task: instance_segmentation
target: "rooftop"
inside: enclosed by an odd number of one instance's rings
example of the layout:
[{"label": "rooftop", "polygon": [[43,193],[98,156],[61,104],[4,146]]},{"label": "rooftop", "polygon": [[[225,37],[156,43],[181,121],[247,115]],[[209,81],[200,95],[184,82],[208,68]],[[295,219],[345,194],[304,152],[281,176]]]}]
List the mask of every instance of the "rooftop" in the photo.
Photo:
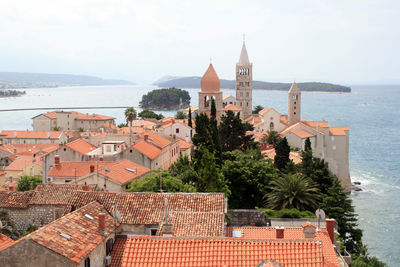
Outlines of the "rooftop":
[{"label": "rooftop", "polygon": [[59,139],[63,131],[8,131],[4,130],[0,132],[0,135],[4,135],[6,139],[7,138],[13,138],[34,139]]},{"label": "rooftop", "polygon": [[97,149],[97,147],[87,142],[82,139],[77,139],[65,145],[66,146],[75,151],[81,154],[86,155],[96,149]]},{"label": "rooftop", "polygon": [[132,148],[136,149],[136,150],[145,155],[149,158],[152,159],[154,159],[161,154],[161,150],[155,146],[148,142],[144,140],[142,140],[132,145]]}]

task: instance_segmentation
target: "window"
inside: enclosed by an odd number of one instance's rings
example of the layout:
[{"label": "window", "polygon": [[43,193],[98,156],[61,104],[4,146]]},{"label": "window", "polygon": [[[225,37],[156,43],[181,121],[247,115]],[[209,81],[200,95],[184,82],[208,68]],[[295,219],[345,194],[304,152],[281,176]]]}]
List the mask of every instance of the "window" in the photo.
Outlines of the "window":
[{"label": "window", "polygon": [[179,133],[179,128],[176,128],[176,133]]},{"label": "window", "polygon": [[240,102],[240,106],[242,107],[242,102]]},{"label": "window", "polygon": [[151,236],[156,236],[157,232],[157,229],[151,229]]},{"label": "window", "polygon": [[113,247],[113,240],[112,238],[108,240],[107,239],[106,246],[106,254],[107,256],[110,255]]},{"label": "window", "polygon": [[243,92],[240,92],[240,96],[242,97],[243,96]]},{"label": "window", "polygon": [[130,153],[134,152],[132,151],[134,150],[130,149]]},{"label": "window", "polygon": [[249,106],[247,101],[246,104],[247,108]]},{"label": "window", "polygon": [[294,109],[296,109],[296,106],[294,106]]},{"label": "window", "polygon": [[296,104],[296,101],[294,101],[294,104]]},{"label": "window", "polygon": [[90,258],[89,257],[85,259],[84,263],[84,267],[90,267]]},{"label": "window", "polygon": [[243,86],[243,82],[239,82],[239,86]]},{"label": "window", "polygon": [[246,92],[246,96],[248,97],[249,96],[249,92]]},{"label": "window", "polygon": [[272,122],[270,122],[270,129],[273,130],[274,128],[274,123]]}]

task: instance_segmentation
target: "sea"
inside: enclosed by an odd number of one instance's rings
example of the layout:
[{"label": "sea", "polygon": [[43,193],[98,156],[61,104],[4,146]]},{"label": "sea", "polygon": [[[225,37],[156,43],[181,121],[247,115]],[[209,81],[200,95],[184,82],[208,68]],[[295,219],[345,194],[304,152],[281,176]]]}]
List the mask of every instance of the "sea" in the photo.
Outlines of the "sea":
[{"label": "sea", "polygon": [[[359,86],[353,85],[351,93],[302,93],[301,115],[303,119],[312,120],[327,120],[331,126],[348,126],[350,130],[350,169],[352,181],[360,181],[362,191],[350,193],[359,219],[359,226],[364,232],[364,243],[368,246],[370,254],[377,257],[385,262],[390,266],[400,266],[400,90],[400,86],[375,85],[367,86]],[[101,86],[22,89],[26,91],[26,95],[10,98],[0,98],[0,110],[23,108],[48,108],[61,109],[67,107],[111,107],[138,106],[142,95],[158,87],[134,85],[135,86]],[[0,130],[21,130],[32,129],[32,117],[47,111],[28,111],[0,112]],[[259,105],[272,107],[282,114],[287,114],[287,92],[253,90],[253,105]],[[84,109],[76,110],[85,113],[97,113],[116,117],[116,123],[125,122],[123,108],[117,109]],[[198,106],[198,89],[187,89],[190,93],[192,105]],[[177,111],[155,111],[166,116],[173,116]],[[224,94],[236,95],[234,90],[223,90]]]}]

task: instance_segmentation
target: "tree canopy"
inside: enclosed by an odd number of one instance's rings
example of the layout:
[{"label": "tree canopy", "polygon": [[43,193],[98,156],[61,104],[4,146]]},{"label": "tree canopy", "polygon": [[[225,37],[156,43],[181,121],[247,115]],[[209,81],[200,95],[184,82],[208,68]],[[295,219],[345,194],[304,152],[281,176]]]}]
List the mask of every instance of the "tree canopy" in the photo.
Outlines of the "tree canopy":
[{"label": "tree canopy", "polygon": [[18,181],[17,191],[26,191],[33,190],[35,189],[37,185],[42,183],[42,177],[34,176],[22,176]]},{"label": "tree canopy", "polygon": [[146,109],[145,109],[139,113],[139,117],[144,118],[153,118],[159,120],[165,117],[161,114],[162,113],[158,114],[150,110]]},{"label": "tree canopy", "polygon": [[132,126],[133,119],[134,120],[135,120],[137,116],[137,113],[134,107],[130,107],[126,109],[124,113],[127,123],[129,123],[130,126]]},{"label": "tree canopy", "polygon": [[173,87],[166,89],[167,88],[153,90],[146,94],[142,96],[142,100],[140,102],[140,107],[148,109],[176,109],[185,108],[189,106],[191,97],[187,91]]}]

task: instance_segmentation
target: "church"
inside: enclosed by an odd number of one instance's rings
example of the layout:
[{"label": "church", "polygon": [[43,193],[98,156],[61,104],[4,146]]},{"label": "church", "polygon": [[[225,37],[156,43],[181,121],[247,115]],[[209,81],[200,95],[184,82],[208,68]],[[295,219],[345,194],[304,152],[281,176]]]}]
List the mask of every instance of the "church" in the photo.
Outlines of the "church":
[{"label": "church", "polygon": [[301,91],[295,81],[288,92],[288,110],[287,114],[282,114],[271,107],[266,107],[257,114],[252,114],[253,104],[252,99],[253,65],[249,60],[245,42],[243,43],[239,59],[236,65],[235,97],[228,95],[224,96],[220,88],[220,80],[212,64],[210,64],[201,80],[201,90],[199,93],[199,99],[198,112],[210,115],[211,104],[211,100],[214,99],[216,106],[217,121],[219,120],[222,114],[229,110],[233,111],[235,114],[239,113],[242,120],[253,125],[256,134],[266,134],[271,130],[277,131],[281,137],[286,137],[290,146],[303,150],[305,145],[305,139],[310,139],[314,156],[323,159],[327,162],[332,173],[338,177],[343,187],[350,191],[351,185],[349,166],[349,127],[331,127],[327,121],[309,121],[301,118]]}]

